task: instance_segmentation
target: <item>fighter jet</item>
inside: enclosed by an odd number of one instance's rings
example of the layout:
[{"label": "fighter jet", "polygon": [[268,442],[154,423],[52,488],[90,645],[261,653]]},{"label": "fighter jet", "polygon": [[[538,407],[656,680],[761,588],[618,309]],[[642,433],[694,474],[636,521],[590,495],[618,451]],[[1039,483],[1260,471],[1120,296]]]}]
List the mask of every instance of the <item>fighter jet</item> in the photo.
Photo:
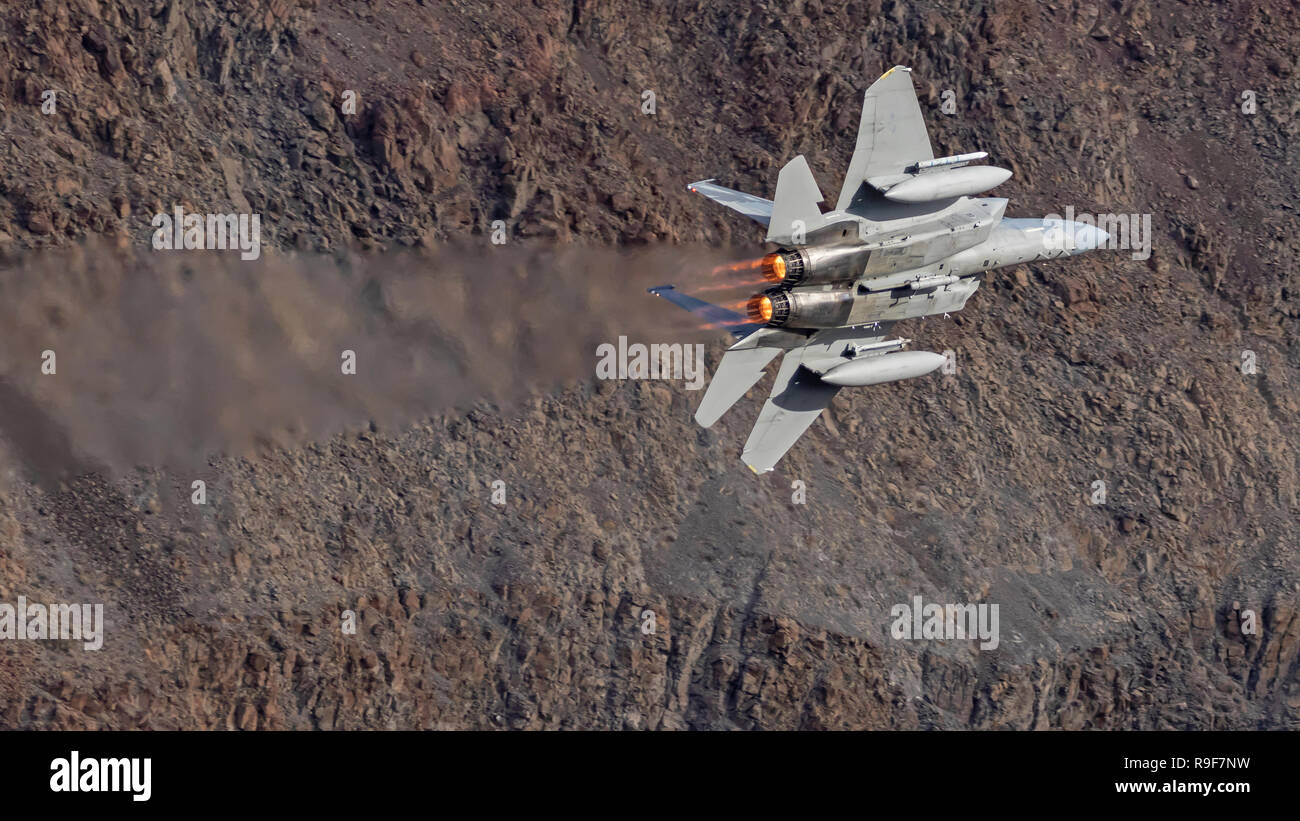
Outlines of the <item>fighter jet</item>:
[{"label": "fighter jet", "polygon": [[761,260],[762,275],[771,285],[748,300],[746,314],[705,302],[666,284],[649,290],[727,331],[737,340],[724,354],[694,417],[701,426],[710,427],[758,382],[771,360],[784,353],[772,391],[745,445],[741,460],[757,474],[770,471],[843,387],[862,387],[922,376],[942,366],[945,357],[933,352],[902,350],[911,340],[889,337],[892,326],[901,320],[960,311],[979,286],[978,274],[991,269],[1087,252],[1108,244],[1110,235],[1090,225],[1065,220],[1004,218],[1007,199],[974,197],[1010,179],[1011,170],[975,163],[988,157],[985,151],[935,158],[908,68],[897,65],[866,90],[855,149],[834,209],[822,213],[823,197],[804,156],[796,156],[779,171],[773,200],[722,187],[710,178],[687,187],[767,227],[766,241],[777,247]]}]

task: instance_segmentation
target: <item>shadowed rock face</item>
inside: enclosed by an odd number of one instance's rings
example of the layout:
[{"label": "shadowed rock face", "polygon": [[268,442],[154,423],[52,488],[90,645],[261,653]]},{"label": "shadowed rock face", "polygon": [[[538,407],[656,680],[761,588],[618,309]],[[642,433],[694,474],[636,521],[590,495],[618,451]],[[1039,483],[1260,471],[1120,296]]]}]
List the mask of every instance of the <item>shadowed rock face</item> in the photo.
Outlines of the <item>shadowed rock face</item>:
[{"label": "shadowed rock face", "polygon": [[[1297,22],[1286,3],[1084,3],[779,3],[666,11],[639,3],[229,3],[72,3],[0,10],[0,159],[0,601],[104,602],[108,624],[98,653],[71,642],[0,641],[0,726],[94,728],[734,728],[1296,728],[1300,723],[1297,413]],[[956,374],[844,392],[772,475],[752,477],[738,457],[766,384],[707,432],[691,421],[699,396],[676,382],[595,381],[595,343],[705,340],[712,363],[724,345],[643,292],[663,280],[704,287],[703,271],[758,249],[761,231],[683,190],[705,177],[768,196],[783,162],[805,152],[824,191],[836,190],[856,134],[859,93],[886,67],[912,65],[937,154],[982,150],[1011,170],[1009,215],[1151,213],[1155,248],[1147,261],[1122,250],[992,272],[962,314],[899,327],[920,349],[956,352]],[[194,212],[262,214],[263,260],[242,264],[236,252],[152,252],[150,219],[178,205]],[[892,608],[915,598],[1000,605],[1000,645],[891,638]],[[359,352],[355,380],[338,373],[342,349]],[[39,373],[45,349],[58,353],[57,375]],[[194,480],[206,482],[207,505],[190,504]],[[508,244],[491,245],[492,221],[503,220]]]}]

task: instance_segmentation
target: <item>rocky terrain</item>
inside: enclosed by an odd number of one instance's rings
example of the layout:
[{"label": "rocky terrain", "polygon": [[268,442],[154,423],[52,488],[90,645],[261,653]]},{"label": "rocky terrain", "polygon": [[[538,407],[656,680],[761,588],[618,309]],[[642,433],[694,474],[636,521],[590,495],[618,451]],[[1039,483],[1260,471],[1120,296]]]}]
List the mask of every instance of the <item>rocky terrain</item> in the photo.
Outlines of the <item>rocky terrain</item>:
[{"label": "rocky terrain", "polygon": [[[732,3],[235,0],[71,0],[6,4],[0,22],[0,601],[104,602],[108,626],[99,652],[72,642],[0,641],[0,726],[7,728],[1295,729],[1300,726],[1300,574],[1298,424],[1300,22],[1287,2],[992,0]],[[643,292],[655,279],[689,286],[716,261],[758,253],[756,227],[684,190],[703,177],[770,197],[778,167],[804,152],[825,191],[836,191],[856,135],[861,90],[895,63],[912,66],[937,153],[984,150],[1016,175],[999,190],[1014,217],[1078,211],[1152,214],[1153,254],[1141,261],[1123,250],[991,272],[963,313],[900,327],[922,349],[956,351],[957,373],[844,393],[772,475],[753,477],[738,458],[767,384],[708,432],[691,420],[699,396],[676,382],[596,381],[593,345],[617,339],[706,342],[711,363],[725,344]],[[262,214],[264,257],[151,250],[153,214],[185,210]],[[892,639],[890,608],[912,600],[999,603],[1002,644]],[[355,381],[339,376],[339,350],[362,353]],[[58,351],[58,374],[40,374],[45,349]],[[193,480],[207,482],[207,504],[191,504]]]}]

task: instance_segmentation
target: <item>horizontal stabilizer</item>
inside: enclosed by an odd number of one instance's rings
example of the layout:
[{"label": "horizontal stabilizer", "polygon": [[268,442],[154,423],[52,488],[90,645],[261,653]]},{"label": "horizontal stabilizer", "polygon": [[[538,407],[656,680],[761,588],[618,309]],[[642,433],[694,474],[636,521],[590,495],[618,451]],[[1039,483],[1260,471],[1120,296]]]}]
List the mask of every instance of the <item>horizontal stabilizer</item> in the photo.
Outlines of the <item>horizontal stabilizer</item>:
[{"label": "horizontal stabilizer", "polygon": [[758,347],[743,349],[728,350],[723,356],[695,416],[697,423],[706,428],[710,427],[760,380],[764,373],[764,369],[782,349],[773,347]]},{"label": "horizontal stabilizer", "polygon": [[744,339],[765,325],[749,322],[747,318],[737,312],[709,303],[676,290],[673,285],[664,285],[648,289],[648,292],[666,299],[676,305],[731,333],[737,339]]},{"label": "horizontal stabilizer", "polygon": [[688,191],[701,194],[712,200],[745,216],[764,226],[769,224],[772,212],[773,201],[717,185],[711,179],[688,184]]}]

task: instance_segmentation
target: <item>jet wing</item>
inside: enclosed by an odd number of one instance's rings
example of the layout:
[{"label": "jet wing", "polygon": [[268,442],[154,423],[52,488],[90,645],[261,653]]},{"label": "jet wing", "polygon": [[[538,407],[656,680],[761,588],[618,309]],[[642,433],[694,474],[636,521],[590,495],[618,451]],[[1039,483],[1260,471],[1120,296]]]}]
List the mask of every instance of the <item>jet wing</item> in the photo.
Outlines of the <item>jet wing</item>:
[{"label": "jet wing", "polygon": [[687,185],[688,190],[694,193],[699,193],[720,204],[750,218],[764,226],[769,226],[774,202],[769,200],[714,184],[713,180],[704,180]]},{"label": "jet wing", "polygon": [[894,323],[882,321],[871,325],[820,330],[805,338],[800,333],[749,322],[743,315],[677,291],[671,284],[649,289],[653,293],[727,330],[739,340],[724,354],[695,416],[701,426],[710,427],[763,376],[766,367],[781,351],[785,353],[772,390],[745,445],[742,460],[756,473],[769,472],[810,426],[840,389],[821,380],[819,374],[847,361],[846,349],[882,341]]},{"label": "jet wing", "polygon": [[783,360],[771,395],[765,404],[744,448],[741,458],[754,473],[770,472],[775,465],[816,419],[838,391],[838,387],[824,383],[815,375],[803,368],[795,352],[788,352]]},{"label": "jet wing", "polygon": [[837,211],[849,210],[860,190],[869,178],[900,174],[906,167],[934,157],[924,120],[908,68],[896,66],[880,77],[865,93],[856,146],[836,206]]},{"label": "jet wing", "polygon": [[812,424],[840,389],[823,381],[806,364],[821,371],[828,358],[840,356],[844,348],[879,341],[885,337],[893,323],[882,322],[870,327],[825,330],[814,334],[805,345],[788,351],[783,360],[770,396],[764,406],[744,448],[741,458],[754,473],[770,472],[775,465]]}]

